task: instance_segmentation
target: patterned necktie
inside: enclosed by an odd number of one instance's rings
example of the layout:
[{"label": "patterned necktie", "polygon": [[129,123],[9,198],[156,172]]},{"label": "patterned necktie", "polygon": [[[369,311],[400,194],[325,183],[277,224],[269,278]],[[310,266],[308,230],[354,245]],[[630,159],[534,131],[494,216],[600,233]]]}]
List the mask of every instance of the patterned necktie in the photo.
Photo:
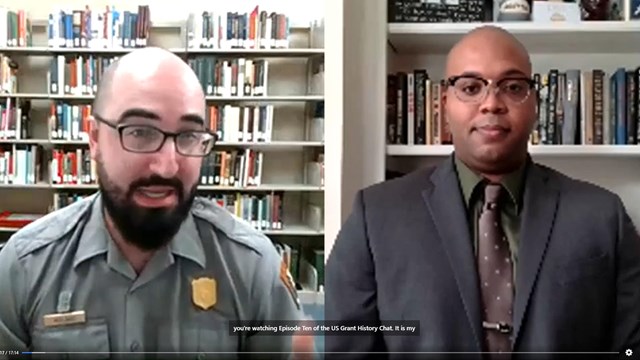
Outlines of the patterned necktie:
[{"label": "patterned necktie", "polygon": [[[484,309],[484,317],[483,326],[489,352],[511,352],[510,338],[512,318],[513,286],[512,267],[509,244],[502,230],[500,222],[499,196],[503,186],[499,184],[487,184],[485,188],[485,199],[479,219],[478,230],[479,237],[478,242],[478,270],[480,278],[481,290]],[[506,354],[502,354],[499,358],[504,359]]]}]

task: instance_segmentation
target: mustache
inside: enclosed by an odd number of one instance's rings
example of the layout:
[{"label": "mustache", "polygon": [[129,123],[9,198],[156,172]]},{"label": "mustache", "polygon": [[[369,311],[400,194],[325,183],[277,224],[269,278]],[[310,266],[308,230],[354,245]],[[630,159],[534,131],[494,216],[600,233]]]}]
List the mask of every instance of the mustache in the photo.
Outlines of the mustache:
[{"label": "mustache", "polygon": [[491,116],[493,117],[487,117],[477,121],[478,122],[474,123],[473,128],[492,127],[499,127],[505,129],[510,129],[510,124],[505,120],[499,117]]},{"label": "mustache", "polygon": [[165,186],[172,187],[181,198],[182,196],[182,189],[184,188],[183,184],[179,179],[175,178],[164,178],[160,176],[156,175],[151,176],[146,178],[139,179],[133,182],[129,187],[128,196],[130,196],[138,189],[142,187],[153,186]]}]

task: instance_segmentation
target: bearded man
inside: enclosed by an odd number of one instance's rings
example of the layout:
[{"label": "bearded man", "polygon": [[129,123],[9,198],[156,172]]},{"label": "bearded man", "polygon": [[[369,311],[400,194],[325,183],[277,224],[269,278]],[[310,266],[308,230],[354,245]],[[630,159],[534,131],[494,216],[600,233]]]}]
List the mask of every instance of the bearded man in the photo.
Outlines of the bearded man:
[{"label": "bearded man", "polygon": [[207,129],[205,97],[197,76],[183,60],[162,48],[147,48],[134,51],[119,59],[103,73],[92,109],[90,136],[90,154],[97,164],[99,192],[81,201],[52,213],[22,229],[10,239],[0,254],[0,350],[67,353],[154,352],[290,352],[293,336],[263,336],[255,333],[230,331],[231,324],[240,320],[245,324],[260,325],[269,320],[301,320],[302,316],[297,296],[275,247],[269,239],[213,202],[196,195],[202,163],[215,144],[215,136]]}]

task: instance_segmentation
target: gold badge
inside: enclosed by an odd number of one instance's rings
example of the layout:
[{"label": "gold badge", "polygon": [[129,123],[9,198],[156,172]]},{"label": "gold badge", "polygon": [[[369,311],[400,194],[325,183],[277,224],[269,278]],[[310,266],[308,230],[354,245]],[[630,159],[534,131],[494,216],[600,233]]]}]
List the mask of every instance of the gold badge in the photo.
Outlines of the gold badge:
[{"label": "gold badge", "polygon": [[216,283],[215,279],[211,278],[198,278],[191,281],[192,289],[192,300],[194,304],[204,310],[207,310],[211,308],[216,304],[217,300]]}]

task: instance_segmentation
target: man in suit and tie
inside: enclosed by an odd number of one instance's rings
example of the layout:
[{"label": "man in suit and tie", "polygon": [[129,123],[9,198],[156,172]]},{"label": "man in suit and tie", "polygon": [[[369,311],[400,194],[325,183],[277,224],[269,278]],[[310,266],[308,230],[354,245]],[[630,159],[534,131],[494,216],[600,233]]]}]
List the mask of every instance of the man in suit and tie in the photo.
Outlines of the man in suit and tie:
[{"label": "man in suit and tie", "polygon": [[352,356],[366,358],[366,352],[388,352],[390,357],[407,357],[393,352],[466,352],[477,354],[466,357],[481,358],[481,352],[514,359],[524,352],[608,352],[632,352],[640,355],[640,238],[619,197],[601,187],[570,178],[550,168],[534,163],[527,151],[528,140],[536,119],[536,88],[532,78],[532,66],[526,50],[512,35],[498,28],[486,26],[468,33],[449,53],[446,69],[447,88],[443,95],[443,105],[453,138],[455,153],[437,167],[425,169],[358,191],[352,212],[338,235],[326,266],[326,319],[352,324],[419,320],[419,336],[396,336],[374,331],[359,336],[325,336],[327,352],[353,352]]}]

